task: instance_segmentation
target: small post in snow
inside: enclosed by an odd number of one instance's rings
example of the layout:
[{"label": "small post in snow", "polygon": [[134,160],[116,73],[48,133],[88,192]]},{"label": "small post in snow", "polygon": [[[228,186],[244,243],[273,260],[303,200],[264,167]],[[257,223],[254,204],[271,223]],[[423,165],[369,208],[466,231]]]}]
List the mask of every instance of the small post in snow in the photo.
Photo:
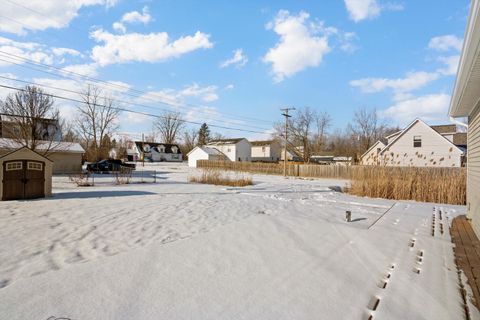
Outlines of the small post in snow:
[{"label": "small post in snow", "polygon": [[351,222],[351,211],[346,211],[346,222]]}]

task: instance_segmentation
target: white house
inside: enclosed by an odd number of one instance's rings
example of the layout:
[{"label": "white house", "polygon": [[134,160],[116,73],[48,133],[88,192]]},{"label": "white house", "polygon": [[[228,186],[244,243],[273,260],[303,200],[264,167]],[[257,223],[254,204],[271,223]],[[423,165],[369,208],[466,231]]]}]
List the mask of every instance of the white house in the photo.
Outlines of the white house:
[{"label": "white house", "polygon": [[151,162],[160,162],[164,161],[171,162],[183,162],[183,156],[181,150],[179,146],[175,144],[171,144],[150,142],[135,141],[131,149],[127,150],[129,161],[137,161],[142,160]]},{"label": "white house", "polygon": [[467,216],[471,219],[474,230],[480,237],[480,126],[480,52],[478,49],[480,46],[480,0],[472,0],[471,5],[470,13],[464,40],[463,48],[459,64],[456,81],[449,111],[450,117],[459,118],[461,122],[468,118],[468,129],[467,133],[468,149],[467,174]]},{"label": "white house", "polygon": [[210,142],[206,146],[212,148],[219,150],[222,153],[229,159],[232,161],[251,161],[251,144],[247,139],[243,138],[236,138],[232,139],[223,139]]},{"label": "white house", "polygon": [[381,151],[385,148],[386,145],[383,141],[379,140],[371,146],[361,157],[361,159],[360,163],[363,165],[379,165],[380,163],[379,155]]},{"label": "white house", "polygon": [[189,167],[197,167],[197,160],[227,160],[227,157],[222,153],[218,150],[213,148],[202,146],[198,146],[193,149],[187,154],[188,158],[188,163]]},{"label": "white house", "polygon": [[266,141],[251,141],[251,160],[253,161],[276,162],[280,160],[281,156],[281,151],[282,149],[280,143],[276,140],[268,140]]},{"label": "white house", "polygon": [[[389,143],[379,152],[377,160],[380,165],[389,166],[439,167],[459,167],[463,164],[465,153],[465,149],[456,145],[446,137],[439,133],[439,126],[432,127],[419,119],[417,119],[408,126],[392,139],[389,139]],[[362,159],[362,163],[367,162],[366,158]],[[367,152],[366,157],[369,157]]]}]

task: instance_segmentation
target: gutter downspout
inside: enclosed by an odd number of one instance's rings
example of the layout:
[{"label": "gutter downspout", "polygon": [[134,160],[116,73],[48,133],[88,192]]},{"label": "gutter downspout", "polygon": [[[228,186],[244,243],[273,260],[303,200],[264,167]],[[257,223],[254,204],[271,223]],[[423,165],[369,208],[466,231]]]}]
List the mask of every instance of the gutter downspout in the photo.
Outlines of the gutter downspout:
[{"label": "gutter downspout", "polygon": [[450,116],[450,121],[458,125],[465,127],[467,130],[468,128],[468,124],[460,121],[456,119],[455,118]]}]

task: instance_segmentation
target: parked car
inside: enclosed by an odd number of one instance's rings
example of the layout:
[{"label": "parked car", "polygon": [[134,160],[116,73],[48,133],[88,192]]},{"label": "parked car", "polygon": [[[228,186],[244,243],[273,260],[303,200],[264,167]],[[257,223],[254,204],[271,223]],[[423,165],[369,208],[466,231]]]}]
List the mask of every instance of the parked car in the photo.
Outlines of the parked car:
[{"label": "parked car", "polygon": [[126,163],[120,160],[110,159],[106,159],[96,162],[87,164],[86,169],[89,172],[115,172],[119,171],[123,169],[128,169],[135,170],[135,164]]}]

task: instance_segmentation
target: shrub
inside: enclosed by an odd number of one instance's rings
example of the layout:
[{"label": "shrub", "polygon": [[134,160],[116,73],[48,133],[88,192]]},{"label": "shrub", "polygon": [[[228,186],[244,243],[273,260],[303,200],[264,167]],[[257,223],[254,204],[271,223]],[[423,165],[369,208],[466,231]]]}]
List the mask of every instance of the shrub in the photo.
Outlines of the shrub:
[{"label": "shrub", "polygon": [[78,186],[83,187],[90,186],[94,185],[89,181],[89,175],[84,173],[80,173],[82,174],[73,174],[69,176],[69,180],[76,184]]}]

